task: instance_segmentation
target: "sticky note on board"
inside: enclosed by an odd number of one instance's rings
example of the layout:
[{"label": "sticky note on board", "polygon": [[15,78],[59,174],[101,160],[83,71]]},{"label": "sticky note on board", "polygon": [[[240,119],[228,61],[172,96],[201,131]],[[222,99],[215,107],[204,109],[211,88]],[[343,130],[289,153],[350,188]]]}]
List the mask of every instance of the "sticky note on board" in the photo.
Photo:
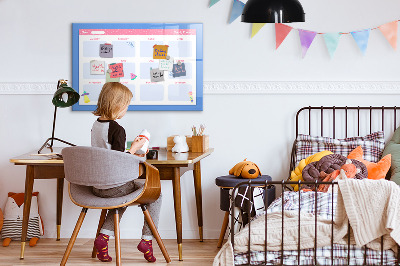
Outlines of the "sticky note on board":
[{"label": "sticky note on board", "polygon": [[157,82],[164,81],[164,71],[159,69],[150,69],[150,72],[151,82]]},{"label": "sticky note on board", "polygon": [[110,77],[113,78],[124,77],[123,67],[123,63],[111,63],[113,64],[109,64],[109,69],[111,70]]},{"label": "sticky note on board", "polygon": [[168,54],[168,45],[154,45],[153,48],[153,59],[165,59]]},{"label": "sticky note on board", "polygon": [[174,61],[173,58],[169,58],[171,59],[160,59],[159,62],[159,69],[161,70],[168,71],[172,71],[173,69],[173,65]]},{"label": "sticky note on board", "polygon": [[115,78],[111,78],[110,75],[110,73],[108,72],[106,72],[106,82],[120,82],[120,77]]},{"label": "sticky note on board", "polygon": [[104,75],[105,73],[105,61],[91,60],[90,63],[90,74],[93,75]]},{"label": "sticky note on board", "polygon": [[173,67],[172,73],[174,78],[177,77],[186,76],[186,74],[185,63],[181,63],[181,65],[177,64],[174,64]]},{"label": "sticky note on board", "polygon": [[108,43],[104,43],[106,44],[100,44],[99,52],[99,56],[102,58],[113,58],[113,45]]}]

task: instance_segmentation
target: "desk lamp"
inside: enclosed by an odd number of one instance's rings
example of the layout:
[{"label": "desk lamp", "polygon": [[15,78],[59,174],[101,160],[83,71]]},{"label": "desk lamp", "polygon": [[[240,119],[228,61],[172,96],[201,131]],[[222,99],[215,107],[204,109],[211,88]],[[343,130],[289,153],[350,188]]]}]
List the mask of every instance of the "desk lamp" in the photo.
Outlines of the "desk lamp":
[{"label": "desk lamp", "polygon": [[[51,138],[48,138],[39,150],[38,153],[39,155],[45,146],[46,147],[50,148],[53,153],[53,141],[56,140],[74,147],[75,145],[66,141],[54,137],[57,108],[59,107],[62,108],[71,106],[78,102],[80,95],[72,88],[67,85],[67,80],[60,79],[57,85],[57,89],[52,98],[52,102],[55,107],[54,113],[53,124],[52,134]],[[51,142],[49,145],[49,140]]]},{"label": "desk lamp", "polygon": [[305,16],[303,8],[301,4],[298,0],[249,0],[245,5],[243,10],[242,15],[241,21],[249,23],[280,23],[301,22],[305,22]]}]

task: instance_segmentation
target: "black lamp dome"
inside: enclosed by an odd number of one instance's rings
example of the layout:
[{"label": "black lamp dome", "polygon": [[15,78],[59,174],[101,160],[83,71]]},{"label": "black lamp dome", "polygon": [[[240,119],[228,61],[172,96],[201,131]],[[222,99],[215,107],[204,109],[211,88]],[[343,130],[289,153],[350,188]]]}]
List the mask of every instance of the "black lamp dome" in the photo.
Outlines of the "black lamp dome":
[{"label": "black lamp dome", "polygon": [[298,0],[249,0],[245,5],[243,10],[242,17],[241,21],[249,23],[280,23],[301,22],[305,22],[305,14],[303,8],[301,4]]}]

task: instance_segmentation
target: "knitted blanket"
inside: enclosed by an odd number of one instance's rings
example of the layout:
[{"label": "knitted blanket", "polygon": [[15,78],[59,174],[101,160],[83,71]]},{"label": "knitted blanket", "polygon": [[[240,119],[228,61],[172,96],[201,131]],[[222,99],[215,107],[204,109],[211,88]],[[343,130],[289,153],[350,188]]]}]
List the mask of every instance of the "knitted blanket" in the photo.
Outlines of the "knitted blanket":
[{"label": "knitted blanket", "polygon": [[[352,229],[351,243],[360,246],[366,245],[372,249],[380,250],[380,237],[384,235],[384,249],[395,249],[396,243],[400,243],[400,188],[393,182],[385,180],[365,180],[346,179],[339,181],[339,188],[334,229],[334,243],[345,244],[347,239],[348,221]],[[315,216],[309,213],[300,213],[301,224],[298,228],[298,212],[286,210],[283,214],[284,224],[284,250],[296,250],[298,241],[298,230],[301,234],[300,249],[314,248]],[[281,249],[282,229],[282,212],[267,215],[268,232],[267,237],[267,249],[276,251]],[[265,243],[265,218],[263,214],[251,223],[251,233],[250,250],[255,251],[263,251]],[[331,233],[331,221],[317,217],[317,247],[330,245]],[[234,251],[229,240],[221,249],[214,260],[214,266],[225,265],[234,265]],[[249,230],[248,226],[235,235],[235,252],[247,252]]]},{"label": "knitted blanket", "polygon": [[384,179],[378,180],[365,179],[363,180],[346,179],[338,181],[339,189],[335,219],[335,230],[347,230],[348,220],[352,230],[352,238],[358,246],[367,245],[370,249],[380,250],[381,246],[380,236],[384,236],[384,249],[393,249],[395,252],[396,243],[400,243],[400,187],[393,182]]}]

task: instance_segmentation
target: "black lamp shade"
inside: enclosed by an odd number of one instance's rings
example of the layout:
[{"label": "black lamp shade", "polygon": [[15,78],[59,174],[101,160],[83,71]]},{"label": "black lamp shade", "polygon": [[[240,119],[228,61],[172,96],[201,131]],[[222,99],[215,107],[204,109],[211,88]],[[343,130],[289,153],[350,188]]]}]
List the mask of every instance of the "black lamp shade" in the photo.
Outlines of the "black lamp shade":
[{"label": "black lamp shade", "polygon": [[[69,107],[73,105],[79,101],[80,96],[73,88],[69,87],[65,84],[61,84],[58,90],[54,93],[53,97],[52,102],[54,106],[63,108],[65,107]],[[63,96],[64,93],[68,94],[67,95],[66,101],[64,101]]]},{"label": "black lamp shade", "polygon": [[301,22],[305,22],[305,14],[303,8],[301,4],[298,0],[249,0],[245,5],[242,15],[242,22],[253,23],[280,23]]}]

